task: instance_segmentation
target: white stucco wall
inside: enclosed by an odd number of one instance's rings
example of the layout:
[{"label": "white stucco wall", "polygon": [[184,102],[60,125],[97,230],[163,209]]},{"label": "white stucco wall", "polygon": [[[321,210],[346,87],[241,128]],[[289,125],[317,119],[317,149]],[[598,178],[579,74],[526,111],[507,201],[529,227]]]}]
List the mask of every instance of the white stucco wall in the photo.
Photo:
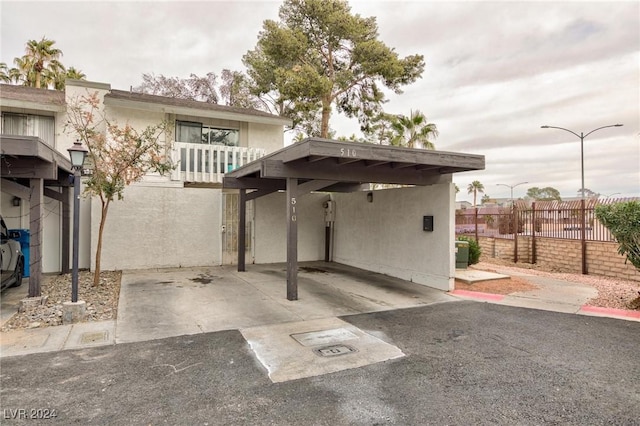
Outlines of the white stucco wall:
[{"label": "white stucco wall", "polygon": [[248,147],[261,148],[266,150],[267,154],[278,150],[284,148],[284,134],[282,126],[278,126],[252,123],[248,123]]},{"label": "white stucco wall", "polygon": [[[287,210],[286,195],[283,191],[259,198],[255,200],[255,263],[265,263],[286,262],[286,214]],[[311,193],[297,198],[298,218],[298,261],[304,261],[323,260],[325,247],[325,230],[323,202],[329,198],[328,194],[316,193]]]},{"label": "white stucco wall", "polygon": [[[454,184],[447,183],[429,186],[373,191],[373,202],[367,202],[366,192],[342,194],[333,194],[336,204],[336,215],[333,260],[336,262],[396,277],[443,290],[453,290],[455,267],[454,240]],[[434,216],[434,232],[423,232],[423,218],[426,214]]]},{"label": "white stucco wall", "polygon": [[[141,184],[135,184],[125,189],[124,200],[112,202],[105,226],[102,259],[102,270],[109,270],[204,266],[220,265],[221,261],[220,226],[221,220],[221,190],[206,188],[180,188]],[[96,219],[91,223],[92,239],[91,257],[93,266],[98,235],[100,212],[100,201],[93,199],[92,216]]]}]

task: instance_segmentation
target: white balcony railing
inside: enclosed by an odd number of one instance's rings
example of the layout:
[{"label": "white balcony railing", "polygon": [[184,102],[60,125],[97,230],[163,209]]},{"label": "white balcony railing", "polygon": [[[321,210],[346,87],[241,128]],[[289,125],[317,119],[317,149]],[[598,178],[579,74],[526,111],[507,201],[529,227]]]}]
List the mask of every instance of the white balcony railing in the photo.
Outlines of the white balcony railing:
[{"label": "white balcony railing", "polygon": [[172,152],[172,160],[176,167],[172,173],[172,180],[188,182],[222,183],[223,174],[253,161],[265,155],[265,149],[215,145],[174,142]]}]

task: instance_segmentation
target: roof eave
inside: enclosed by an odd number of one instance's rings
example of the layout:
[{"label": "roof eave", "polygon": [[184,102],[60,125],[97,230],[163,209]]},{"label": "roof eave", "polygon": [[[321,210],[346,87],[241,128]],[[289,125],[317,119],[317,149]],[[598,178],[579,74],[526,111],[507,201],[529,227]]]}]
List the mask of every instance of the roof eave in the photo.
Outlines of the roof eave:
[{"label": "roof eave", "polygon": [[293,122],[289,119],[276,116],[271,117],[257,116],[227,111],[222,111],[171,105],[152,103],[133,100],[113,98],[107,95],[104,100],[105,105],[149,111],[182,115],[187,115],[237,121],[260,124],[291,126]]}]

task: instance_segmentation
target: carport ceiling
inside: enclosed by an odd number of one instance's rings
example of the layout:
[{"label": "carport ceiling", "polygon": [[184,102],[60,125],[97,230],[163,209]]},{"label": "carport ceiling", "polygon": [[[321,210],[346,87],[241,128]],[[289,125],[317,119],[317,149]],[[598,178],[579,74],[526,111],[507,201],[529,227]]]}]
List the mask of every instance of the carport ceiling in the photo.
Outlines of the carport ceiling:
[{"label": "carport ceiling", "polygon": [[460,172],[485,169],[484,156],[479,155],[378,145],[362,143],[345,142],[323,139],[310,138],[280,150],[226,174],[224,180],[224,188],[276,190],[286,188],[286,178],[295,178],[303,182],[311,180],[332,181],[343,185],[334,185],[335,190],[358,190],[359,186],[353,184],[370,183],[403,184],[408,185],[428,185],[440,182],[440,176]]}]

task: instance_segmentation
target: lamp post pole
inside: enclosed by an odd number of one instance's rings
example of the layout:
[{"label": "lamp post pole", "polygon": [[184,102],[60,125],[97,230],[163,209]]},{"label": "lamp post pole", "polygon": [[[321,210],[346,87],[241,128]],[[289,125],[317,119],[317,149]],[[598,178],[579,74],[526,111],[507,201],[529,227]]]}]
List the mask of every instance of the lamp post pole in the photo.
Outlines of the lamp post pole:
[{"label": "lamp post pole", "polygon": [[78,302],[78,291],[79,247],[79,212],[80,184],[81,176],[80,169],[73,166],[74,176],[74,194],[73,235],[72,258],[72,302]]},{"label": "lamp post pole", "polygon": [[529,183],[530,182],[521,182],[514,185],[502,184],[495,184],[498,186],[505,186],[510,188],[510,200],[513,208],[514,201],[513,194],[513,189],[518,186],[521,185]]},{"label": "lamp post pole", "polygon": [[549,128],[562,130],[571,133],[579,138],[580,138],[581,156],[581,246],[582,274],[588,274],[586,256],[586,225],[585,202],[585,197],[584,154],[584,139],[591,134],[602,129],[612,127],[620,127],[624,124],[615,124],[600,127],[592,130],[585,134],[582,132],[579,134],[571,130],[565,128],[545,125],[541,126],[541,128],[545,129]]},{"label": "lamp post pole", "polygon": [[597,131],[605,128],[614,127],[620,127],[624,124],[614,124],[600,127],[590,131],[585,134],[582,132],[579,134],[571,130],[565,128],[545,125],[541,126],[541,128],[546,129],[550,128],[555,129],[563,130],[571,133],[576,136],[580,139],[581,155],[581,199],[584,200],[585,198],[585,189],[584,162],[584,139],[591,134]]},{"label": "lamp post pole", "polygon": [[80,205],[80,194],[81,172],[87,153],[87,149],[83,146],[80,141],[76,141],[72,147],[68,149],[70,156],[72,165],[74,181],[74,202],[73,225],[73,237],[72,260],[72,303],[78,302],[78,285],[79,263],[79,227]]}]

